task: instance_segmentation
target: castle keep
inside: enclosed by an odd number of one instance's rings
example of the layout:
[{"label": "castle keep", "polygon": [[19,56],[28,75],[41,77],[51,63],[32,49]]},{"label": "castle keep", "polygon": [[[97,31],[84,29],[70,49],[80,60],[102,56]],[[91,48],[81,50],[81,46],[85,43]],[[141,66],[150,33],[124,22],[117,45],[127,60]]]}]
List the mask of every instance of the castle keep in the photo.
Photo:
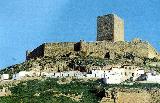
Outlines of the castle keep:
[{"label": "castle keep", "polygon": [[115,42],[118,41],[124,41],[124,22],[121,18],[114,14],[107,14],[109,15],[99,16],[97,18],[97,41],[104,41],[102,40]]},{"label": "castle keep", "polygon": [[140,39],[134,39],[133,41],[129,42],[124,41],[124,24],[123,20],[114,14],[107,14],[109,15],[99,16],[97,19],[97,41],[93,42],[87,42],[83,41],[77,42],[69,42],[49,43],[45,43],[41,45],[32,51],[31,52],[27,51],[26,54],[26,59],[28,60],[33,58],[42,57],[68,57],[72,55],[72,56],[77,54],[76,53],[82,52],[88,55],[96,57],[104,58],[113,59],[117,57],[126,55],[127,54],[131,54],[138,57],[147,58],[154,58],[154,57],[158,58],[159,54],[158,53],[148,42],[139,40]]}]

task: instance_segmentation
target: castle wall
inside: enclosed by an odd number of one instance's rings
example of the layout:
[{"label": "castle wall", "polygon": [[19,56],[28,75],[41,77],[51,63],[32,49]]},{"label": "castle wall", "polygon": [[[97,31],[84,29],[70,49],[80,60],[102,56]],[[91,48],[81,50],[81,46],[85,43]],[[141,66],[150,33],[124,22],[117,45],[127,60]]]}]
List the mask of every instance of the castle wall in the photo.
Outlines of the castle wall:
[{"label": "castle wall", "polygon": [[[146,42],[132,43],[134,42],[115,42],[115,43],[103,41],[98,41],[100,42],[90,42],[82,43],[82,51],[88,52],[87,53],[92,55],[92,56],[104,58],[107,52],[108,54],[109,52],[111,59],[115,57],[117,53],[119,55],[124,55],[126,53],[131,53],[139,57],[155,57],[155,51],[151,48],[152,47],[148,48],[149,46],[150,45]],[[150,56],[151,55],[153,56]]]},{"label": "castle wall", "polygon": [[59,43],[45,43],[44,50],[44,56],[50,56],[48,57],[59,56],[64,56],[62,55],[67,54],[74,51],[74,44],[76,43],[72,42],[63,42]]},{"label": "castle wall", "polygon": [[148,92],[144,91],[143,92],[129,91],[128,92],[126,91],[122,92],[118,92],[117,95],[117,103],[151,103],[152,98],[151,97],[151,96]]},{"label": "castle wall", "polygon": [[123,41],[115,42],[100,41],[94,42],[86,42],[83,41],[79,42],[76,43],[74,42],[70,42],[52,43],[46,43],[38,47],[31,52],[27,54],[27,58],[31,58],[47,56],[50,57],[58,57],[65,56],[66,58],[66,55],[71,53],[80,51],[84,52],[88,55],[96,57],[112,59],[116,58],[118,56],[123,56],[127,53],[129,53],[135,56],[140,57],[144,57],[151,58],[156,57],[158,53],[156,51],[148,42],[128,42],[121,42]]},{"label": "castle wall", "polygon": [[32,51],[31,52],[29,51],[26,52],[26,60],[38,57],[43,57],[44,55],[44,44],[41,45]]},{"label": "castle wall", "polygon": [[154,55],[158,55],[156,57],[158,58],[159,53],[154,49],[156,48],[153,48],[148,42],[148,57],[150,58],[154,58],[156,56]]}]

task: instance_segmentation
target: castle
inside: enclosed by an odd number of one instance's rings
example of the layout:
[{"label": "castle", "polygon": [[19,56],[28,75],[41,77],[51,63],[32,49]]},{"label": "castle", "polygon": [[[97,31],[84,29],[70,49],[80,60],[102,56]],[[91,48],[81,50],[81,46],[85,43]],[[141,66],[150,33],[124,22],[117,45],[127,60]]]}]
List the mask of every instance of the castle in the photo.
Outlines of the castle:
[{"label": "castle", "polygon": [[86,42],[82,40],[79,42],[69,42],[49,43],[44,43],[32,51],[31,52],[29,51],[26,52],[26,58],[27,60],[36,58],[41,57],[68,57],[71,55],[81,52],[85,53],[86,55],[90,55],[96,57],[111,59],[115,59],[116,57],[123,56],[129,54],[139,57],[146,58],[159,58],[159,54],[148,42],[139,40],[140,39],[134,39],[133,41],[129,42],[124,41],[124,22],[121,18],[114,14],[107,14],[109,15],[99,16],[97,18],[97,41],[93,42]]}]

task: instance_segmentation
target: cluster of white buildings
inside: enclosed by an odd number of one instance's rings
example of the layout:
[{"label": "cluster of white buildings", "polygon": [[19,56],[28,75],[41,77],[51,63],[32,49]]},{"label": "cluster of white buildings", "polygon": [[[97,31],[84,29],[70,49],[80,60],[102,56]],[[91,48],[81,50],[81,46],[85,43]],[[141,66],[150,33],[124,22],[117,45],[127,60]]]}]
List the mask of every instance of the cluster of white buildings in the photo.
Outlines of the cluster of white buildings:
[{"label": "cluster of white buildings", "polygon": [[[49,73],[45,72],[27,71],[20,71],[20,72],[13,75],[12,79],[15,80],[20,80],[26,77],[34,77],[41,76],[53,78],[58,78],[73,77],[79,79],[85,78],[87,79],[91,79],[95,78],[96,79],[102,79],[104,83],[109,84],[118,84],[123,82],[127,80],[131,80],[131,78],[133,82],[134,81],[139,80],[139,78],[146,78],[144,79],[146,82],[153,83],[160,83],[160,75],[157,75],[155,71],[149,72],[146,73],[142,68],[136,66],[125,65],[121,66],[113,66],[108,68],[107,66],[103,67],[104,68],[96,67],[92,67],[92,70],[89,72],[71,71],[57,72],[53,72]],[[9,78],[9,74],[2,74],[1,76],[1,80],[8,80]]]},{"label": "cluster of white buildings", "polygon": [[138,67],[134,66],[130,66],[126,65],[127,66],[116,66],[109,68],[111,69],[106,69],[106,67],[104,67],[101,69],[102,68],[97,69],[93,69],[91,73],[86,75],[88,76],[86,77],[95,78],[102,78],[105,83],[108,84],[118,84],[123,82],[127,80],[128,79],[133,78],[133,80],[135,80],[143,74],[144,74],[144,70]]}]

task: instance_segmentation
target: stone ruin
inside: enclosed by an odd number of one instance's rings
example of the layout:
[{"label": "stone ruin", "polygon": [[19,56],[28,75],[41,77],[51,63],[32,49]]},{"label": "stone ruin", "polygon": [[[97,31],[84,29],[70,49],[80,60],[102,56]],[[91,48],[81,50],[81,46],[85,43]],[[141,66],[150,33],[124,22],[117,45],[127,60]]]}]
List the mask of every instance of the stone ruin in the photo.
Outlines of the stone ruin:
[{"label": "stone ruin", "polygon": [[124,23],[123,19],[122,19],[116,15],[114,14],[107,14],[109,15],[99,16],[97,18],[97,41],[104,41],[102,40],[115,42],[118,41],[124,41]]},{"label": "stone ruin", "polygon": [[49,43],[45,43],[41,45],[32,51],[31,52],[29,51],[26,52],[26,60],[42,57],[66,57],[75,56],[75,54],[81,52],[85,54],[86,55],[88,55],[96,57],[111,59],[116,59],[114,58],[120,57],[120,58],[126,55],[126,54],[130,54],[133,56],[139,57],[142,58],[160,58],[159,54],[148,42],[139,40],[140,39],[134,39],[133,41],[129,42],[124,41],[124,23],[122,19],[114,14],[107,14],[109,15],[99,16],[97,19],[97,41],[93,42],[86,42],[82,40],[79,42],[67,42]]}]

